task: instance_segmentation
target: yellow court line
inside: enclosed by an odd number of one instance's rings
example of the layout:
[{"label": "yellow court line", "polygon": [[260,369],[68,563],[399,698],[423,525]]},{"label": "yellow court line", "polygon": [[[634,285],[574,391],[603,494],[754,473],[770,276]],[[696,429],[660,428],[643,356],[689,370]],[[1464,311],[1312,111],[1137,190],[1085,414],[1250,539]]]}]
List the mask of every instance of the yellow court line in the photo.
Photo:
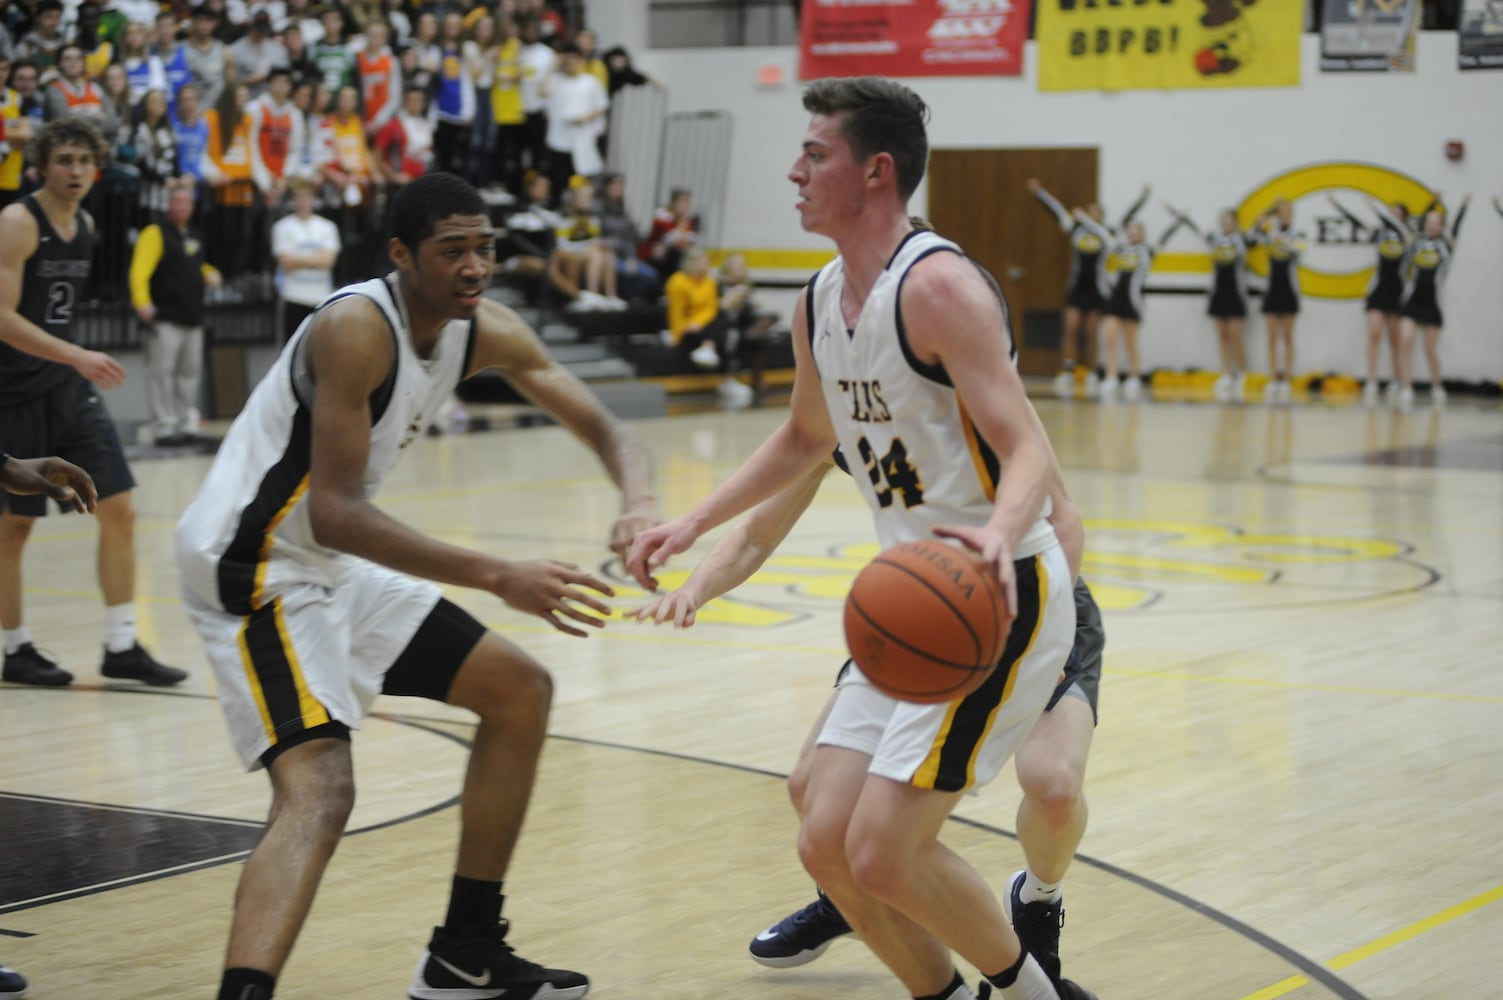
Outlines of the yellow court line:
[{"label": "yellow court line", "polygon": [[[1412,939],[1497,901],[1503,900],[1503,884],[1343,954],[1326,963],[1332,970],[1341,970]],[[1287,978],[1258,991],[1244,996],[1239,1000],[1273,1000],[1308,984],[1310,980],[1301,974]]]},{"label": "yellow court line", "polygon": [[1503,704],[1503,696],[1495,696],[1446,692],[1378,688],[1242,677],[1214,676],[1163,671],[1136,670],[1111,666],[1106,668],[1106,673],[1160,680],[1176,680],[1295,690],[1303,690],[1333,693],[1498,704]]}]

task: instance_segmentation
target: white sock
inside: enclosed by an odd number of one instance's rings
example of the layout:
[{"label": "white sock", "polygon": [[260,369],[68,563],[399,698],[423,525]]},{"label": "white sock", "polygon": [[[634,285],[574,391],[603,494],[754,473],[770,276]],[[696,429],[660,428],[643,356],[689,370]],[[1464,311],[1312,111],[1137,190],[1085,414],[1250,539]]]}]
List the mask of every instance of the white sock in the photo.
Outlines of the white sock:
[{"label": "white sock", "polygon": [[1020,891],[1020,898],[1023,903],[1036,902],[1045,902],[1052,903],[1060,900],[1060,883],[1044,883],[1029,869],[1025,874],[1025,879]]},{"label": "white sock", "polygon": [[28,628],[23,625],[13,629],[4,629],[4,650],[6,654],[13,654],[22,646],[31,642]]},{"label": "white sock", "polygon": [[105,641],[107,652],[118,653],[130,650],[136,644],[136,632],[134,608],[133,602],[127,602],[122,604],[105,607],[106,625],[106,636]]},{"label": "white sock", "polygon": [[[1059,994],[1033,956],[1027,955],[1014,981],[1006,986],[997,986],[1003,1000],[1059,1000]],[[993,979],[993,985],[997,985]]]}]

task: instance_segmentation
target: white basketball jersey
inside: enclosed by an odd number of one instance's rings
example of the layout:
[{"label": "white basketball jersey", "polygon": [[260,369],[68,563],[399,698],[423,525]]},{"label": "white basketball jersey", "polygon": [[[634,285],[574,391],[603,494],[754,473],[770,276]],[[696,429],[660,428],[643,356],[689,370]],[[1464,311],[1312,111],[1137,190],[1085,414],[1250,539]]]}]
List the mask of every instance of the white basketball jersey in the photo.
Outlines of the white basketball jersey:
[{"label": "white basketball jersey", "polygon": [[[872,509],[879,540],[884,549],[908,541],[932,537],[932,529],[941,524],[984,525],[994,513],[995,489],[1005,471],[978,431],[942,366],[923,364],[909,348],[899,307],[899,291],[910,267],[937,251],[964,255],[957,245],[927,230],[916,230],[904,240],[869,293],[855,330],[847,329],[841,307],[844,279],[843,259],[837,258],[818,273],[810,284],[806,303],[812,351],[830,415],[853,478]],[[1047,499],[1042,513],[1022,539],[1013,558],[1029,557],[1056,543]]]},{"label": "white basketball jersey", "polygon": [[[313,383],[307,368],[305,345],[312,315],[291,338],[232,425],[202,486],[179,520],[176,533],[178,562],[183,589],[199,603],[247,616],[291,582],[335,586],[347,556],[316,543],[305,503],[311,464]],[[389,325],[396,351],[392,374],[372,396],[370,448],[364,479],[366,497],[372,496],[403,450],[428,425],[465,374],[473,349],[473,321],[458,320],[447,323],[430,358],[420,358],[412,346],[409,324],[392,279],[375,279],[338,289],[319,308],[354,294],[375,302]]]}]

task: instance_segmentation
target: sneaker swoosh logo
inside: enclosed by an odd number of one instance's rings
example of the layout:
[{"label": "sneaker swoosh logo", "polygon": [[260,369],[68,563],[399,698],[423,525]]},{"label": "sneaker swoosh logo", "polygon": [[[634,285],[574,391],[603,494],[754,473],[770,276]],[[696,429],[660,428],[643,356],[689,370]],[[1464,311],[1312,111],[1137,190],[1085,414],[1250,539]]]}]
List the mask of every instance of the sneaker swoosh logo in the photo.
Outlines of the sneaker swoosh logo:
[{"label": "sneaker swoosh logo", "polygon": [[756,937],[756,941],[768,941],[775,940],[778,936],[774,928],[769,928],[759,933]]},{"label": "sneaker swoosh logo", "polygon": [[490,985],[492,980],[492,972],[488,968],[483,970],[483,976],[472,975],[450,963],[438,956],[432,955],[433,959],[446,970],[463,981],[475,987],[486,987]]}]

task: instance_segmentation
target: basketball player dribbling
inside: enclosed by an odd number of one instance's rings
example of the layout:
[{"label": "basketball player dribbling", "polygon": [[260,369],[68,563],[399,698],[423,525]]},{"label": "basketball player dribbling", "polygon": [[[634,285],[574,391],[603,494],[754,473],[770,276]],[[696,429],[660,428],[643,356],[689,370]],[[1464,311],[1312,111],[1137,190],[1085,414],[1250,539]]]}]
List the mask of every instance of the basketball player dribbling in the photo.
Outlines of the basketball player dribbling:
[{"label": "basketball player dribbling", "polygon": [[837,447],[853,460],[883,547],[938,534],[975,550],[1000,582],[1015,629],[1033,637],[1019,657],[1001,664],[980,690],[948,705],[915,705],[882,696],[853,667],[846,672],[812,754],[799,839],[800,858],[864,941],[917,999],[966,1000],[974,996],[957,971],[952,951],[978,968],[1006,1000],[1050,1000],[1092,996],[1071,982],[1053,978],[1021,946],[999,901],[977,871],[938,841],[938,832],[966,790],[991,782],[1043,712],[1065,663],[1076,624],[1070,585],[1080,553],[1079,517],[1070,512],[1069,559],[1050,525],[1050,494],[1063,491],[1055,455],[1010,361],[1003,311],[987,282],[954,244],[911,225],[905,204],[922,178],[927,159],[926,106],[915,93],[889,79],[821,79],[805,90],[804,106],[813,116],[789,178],[797,185],[803,227],[833,239],[841,256],[817,274],[800,296],[793,332],[797,373],[787,420],[712,495],[683,517],[637,535],[626,566],[639,583],[655,591],[653,571],[704,533],[811,474]]},{"label": "basketball player dribbling", "polygon": [[355,794],[349,738],[379,692],[424,697],[473,710],[479,718],[462,797],[460,846],[447,915],[419,959],[407,994],[415,1000],[530,997],[578,1000],[590,987],[583,974],[541,967],[518,956],[506,941],[502,885],[521,828],[546,730],[553,682],[542,664],[441,596],[435,582],[483,590],[573,636],[603,624],[609,587],[572,565],[549,560],[511,561],[432,539],[383,513],[369,500],[381,481],[463,378],[492,366],[595,451],[622,492],[624,513],[613,528],[612,544],[621,554],[633,533],[658,521],[647,453],[578,380],[549,356],[535,333],[508,309],[483,298],[493,267],[495,234],[478,191],[452,174],[433,172],[404,187],[392,206],[394,274],[346,287],[325,301],[290,340],[229,431],[206,480],[177,525],[177,557],[185,602],[213,665],[232,740],[247,767],[268,769],[273,791],[269,822],[240,880],[219,1000],[269,999],[347,821]]}]

